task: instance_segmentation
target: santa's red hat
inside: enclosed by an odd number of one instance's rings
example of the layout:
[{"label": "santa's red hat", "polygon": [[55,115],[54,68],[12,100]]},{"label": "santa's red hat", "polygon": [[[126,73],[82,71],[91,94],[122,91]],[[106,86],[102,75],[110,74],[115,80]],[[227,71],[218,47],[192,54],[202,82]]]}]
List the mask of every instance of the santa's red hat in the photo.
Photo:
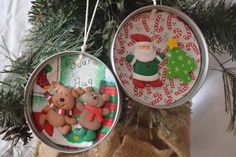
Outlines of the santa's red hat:
[{"label": "santa's red hat", "polygon": [[137,42],[151,42],[151,38],[150,38],[146,35],[135,33],[137,34],[132,34],[130,35],[131,39]]}]

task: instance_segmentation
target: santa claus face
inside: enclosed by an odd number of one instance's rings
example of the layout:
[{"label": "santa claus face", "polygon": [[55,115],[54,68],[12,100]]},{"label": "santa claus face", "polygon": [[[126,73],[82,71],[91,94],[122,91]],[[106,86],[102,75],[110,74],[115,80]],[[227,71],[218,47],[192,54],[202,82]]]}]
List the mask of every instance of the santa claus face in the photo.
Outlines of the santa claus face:
[{"label": "santa claus face", "polygon": [[147,62],[151,61],[155,59],[156,55],[155,51],[154,51],[152,43],[148,42],[139,42],[135,44],[134,55],[136,59],[142,62]]}]

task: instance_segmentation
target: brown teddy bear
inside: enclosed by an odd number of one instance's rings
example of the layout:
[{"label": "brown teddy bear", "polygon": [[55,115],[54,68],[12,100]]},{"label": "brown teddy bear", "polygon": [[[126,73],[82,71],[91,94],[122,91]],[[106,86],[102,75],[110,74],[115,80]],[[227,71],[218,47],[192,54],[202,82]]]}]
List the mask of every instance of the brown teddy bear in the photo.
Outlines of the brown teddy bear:
[{"label": "brown teddy bear", "polygon": [[46,121],[54,127],[58,128],[63,134],[67,134],[70,130],[72,125],[77,123],[76,119],[71,117],[72,115],[72,111],[75,106],[76,102],[76,98],[77,98],[85,92],[82,88],[69,88],[65,87],[59,83],[57,82],[52,82],[52,86],[55,90],[55,94],[52,96],[51,100],[51,104],[46,106],[43,111],[47,114],[41,114],[39,120],[39,124],[43,126],[46,122]]},{"label": "brown teddy bear", "polygon": [[109,114],[110,110],[106,108],[102,108],[105,102],[110,100],[110,96],[106,94],[97,94],[92,87],[88,87],[85,89],[85,93],[83,96],[85,103],[78,102],[76,105],[77,109],[79,109],[81,112],[80,117],[78,123],[83,127],[90,130],[97,130],[101,127],[103,120],[103,115]]}]

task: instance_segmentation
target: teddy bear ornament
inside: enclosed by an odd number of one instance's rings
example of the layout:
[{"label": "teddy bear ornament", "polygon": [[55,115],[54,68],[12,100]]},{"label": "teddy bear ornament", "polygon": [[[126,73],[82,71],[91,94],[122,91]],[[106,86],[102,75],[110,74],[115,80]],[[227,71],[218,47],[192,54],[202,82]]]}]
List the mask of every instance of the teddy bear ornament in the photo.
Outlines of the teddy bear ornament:
[{"label": "teddy bear ornament", "polygon": [[[76,153],[84,151],[91,148],[105,139],[114,127],[118,120],[120,109],[120,97],[117,83],[115,78],[112,73],[105,64],[93,56],[82,52],[61,52],[47,59],[38,66],[34,71],[28,81],[25,92],[25,116],[30,127],[35,134],[41,141],[55,149],[63,152]],[[80,59],[80,64],[76,63]]]}]

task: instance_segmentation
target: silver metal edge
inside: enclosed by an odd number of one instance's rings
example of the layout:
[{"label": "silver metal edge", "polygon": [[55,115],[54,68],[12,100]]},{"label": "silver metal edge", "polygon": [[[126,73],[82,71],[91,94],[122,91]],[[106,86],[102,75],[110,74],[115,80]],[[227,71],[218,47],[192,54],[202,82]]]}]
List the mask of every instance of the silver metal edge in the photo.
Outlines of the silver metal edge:
[{"label": "silver metal edge", "polygon": [[165,6],[161,5],[149,5],[151,6],[146,6],[134,11],[125,18],[120,25],[114,37],[114,39],[112,43],[111,52],[111,62],[112,68],[114,72],[119,83],[124,90],[127,95],[136,101],[136,97],[135,97],[131,94],[124,89],[126,89],[119,78],[116,69],[114,61],[114,47],[118,33],[123,26],[123,24],[133,16],[136,14],[150,10],[156,9],[158,11],[163,11],[175,14],[176,15],[189,25],[193,32],[196,38],[200,48],[201,52],[201,65],[198,78],[195,83],[191,90],[186,94],[186,96],[171,104],[167,105],[157,105],[153,106],[149,105],[144,102],[140,102],[145,105],[153,108],[166,109],[175,107],[183,104],[192,98],[197,92],[201,87],[206,78],[207,72],[208,72],[209,60],[207,44],[201,31],[196,24],[192,19],[182,12],[172,7]]},{"label": "silver metal edge", "polygon": [[87,53],[86,53],[79,51],[65,51],[57,53],[51,56],[45,60],[35,68],[35,69],[29,78],[26,85],[24,92],[24,114],[29,125],[29,126],[34,133],[41,142],[46,144],[52,148],[58,151],[66,153],[78,153],[86,151],[94,147],[100,143],[107,138],[111,131],[113,130],[117,123],[119,119],[121,111],[122,104],[121,103],[121,97],[119,87],[117,82],[115,78],[114,80],[116,85],[117,93],[117,108],[116,115],[114,118],[113,124],[110,129],[108,133],[98,142],[94,143],[92,146],[84,148],[72,149],[68,149],[60,147],[60,145],[54,143],[50,140],[42,133],[38,131],[36,127],[34,127],[34,123],[32,114],[31,99],[30,99],[36,77],[39,72],[40,71],[49,63],[52,58],[70,54],[73,55],[77,55],[81,54],[93,59],[101,63],[106,66],[110,73],[113,75],[112,71],[101,61],[97,58]]}]

